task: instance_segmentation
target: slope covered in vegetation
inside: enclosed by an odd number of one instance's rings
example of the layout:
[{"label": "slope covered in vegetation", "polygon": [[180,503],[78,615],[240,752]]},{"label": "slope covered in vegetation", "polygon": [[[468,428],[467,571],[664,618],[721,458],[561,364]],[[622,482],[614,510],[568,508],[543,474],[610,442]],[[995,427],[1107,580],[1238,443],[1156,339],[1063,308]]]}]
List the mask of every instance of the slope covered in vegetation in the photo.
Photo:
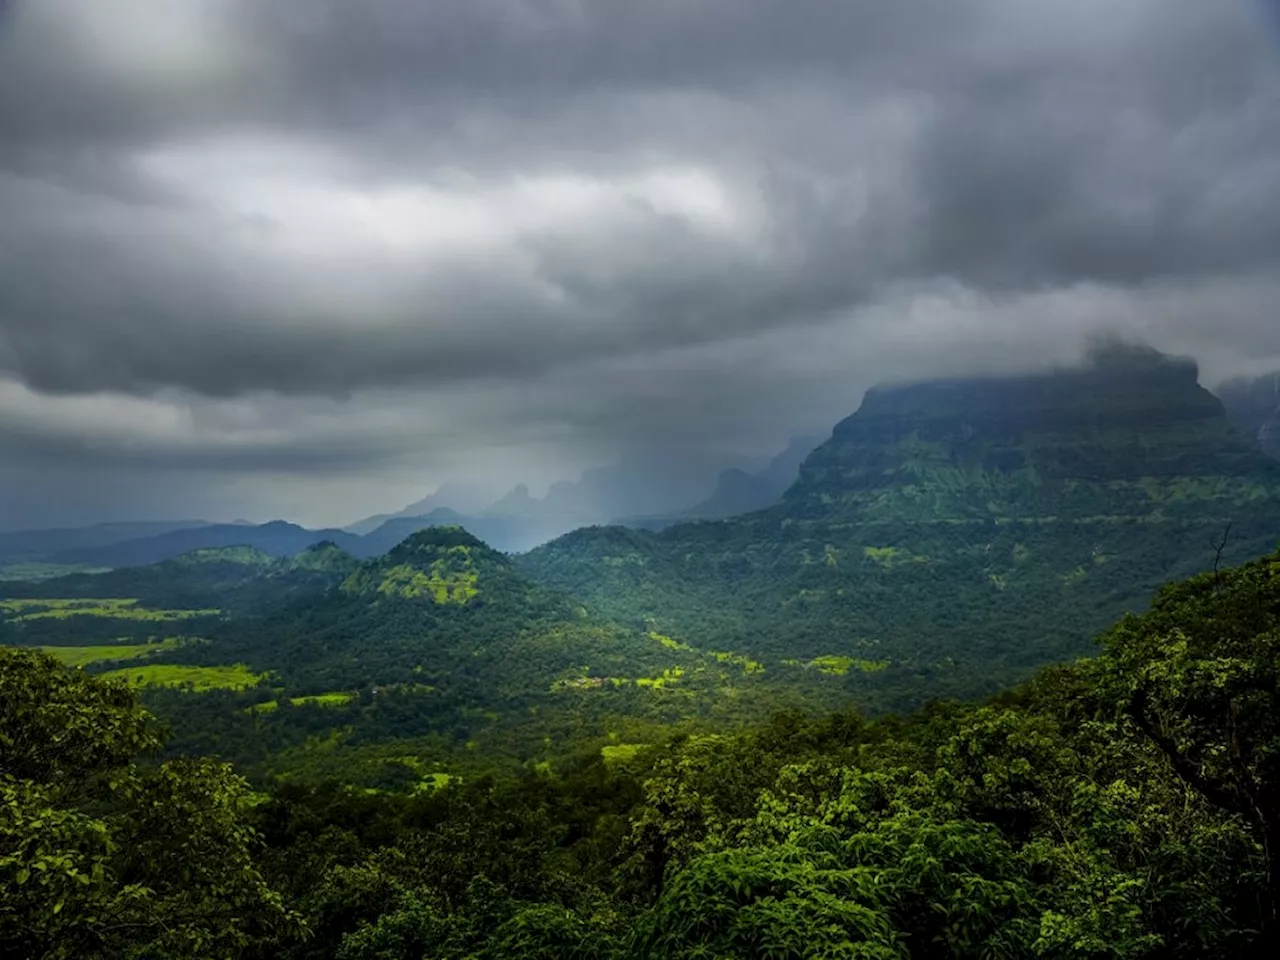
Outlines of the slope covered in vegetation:
[{"label": "slope covered in vegetation", "polygon": [[192,691],[149,690],[147,702],[175,725],[175,750],[217,753],[251,767],[314,777],[335,774],[376,786],[434,783],[439,774],[543,763],[577,752],[655,742],[677,729],[716,729],[745,723],[778,706],[835,699],[840,687],[832,676],[795,667],[774,672],[732,650],[702,649],[647,629],[622,627],[592,616],[561,592],[533,583],[506,558],[460,528],[438,527],[418,532],[382,557],[356,566],[332,588],[308,593],[258,616],[232,618],[211,626],[203,643],[182,645],[149,658],[146,667],[94,663],[90,670],[122,669],[129,677],[174,666],[207,671],[232,667],[263,680],[255,689],[194,695]]},{"label": "slope covered in vegetation", "polygon": [[592,611],[627,624],[650,620],[665,632],[744,652],[766,663],[836,656],[887,664],[883,671],[848,673],[847,691],[865,705],[904,707],[936,696],[984,693],[1086,649],[1089,637],[1121,613],[1142,608],[1151,592],[1166,580],[1262,553],[1280,539],[1280,468],[1227,423],[1221,403],[1198,384],[1195,364],[1129,348],[1111,346],[1081,368],[1019,378],[937,382],[875,389],[807,460],[779,507],[719,522],[685,524],[657,533],[610,528],[580,530],[519,558],[520,566],[536,579],[581,597]]},{"label": "slope covered in vegetation", "polygon": [[567,958],[1051,957],[1189,958],[1270,956],[1277,933],[1280,797],[1280,553],[1241,568],[1206,574],[1163,590],[1147,614],[1122,620],[1102,636],[1098,658],[1047,672],[995,700],[867,721],[850,711],[816,719],[783,713],[751,732],[678,738],[662,747],[588,760],[511,779],[452,782],[426,793],[366,792],[343,786],[272,785],[252,799],[230,771],[204,762],[132,767],[131,758],[154,748],[153,725],[126,688],[65,669],[37,652],[0,650],[0,951],[30,957],[210,956],[379,960]]}]

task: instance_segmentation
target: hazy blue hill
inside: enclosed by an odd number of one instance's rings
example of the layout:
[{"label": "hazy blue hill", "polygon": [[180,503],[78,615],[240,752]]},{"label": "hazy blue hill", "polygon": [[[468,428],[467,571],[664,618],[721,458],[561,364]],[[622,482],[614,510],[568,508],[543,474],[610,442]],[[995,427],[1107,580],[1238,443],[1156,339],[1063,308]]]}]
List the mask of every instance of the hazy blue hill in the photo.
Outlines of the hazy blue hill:
[{"label": "hazy blue hill", "polygon": [[389,521],[405,518],[414,518],[428,515],[440,510],[456,512],[460,515],[467,513],[480,512],[490,499],[474,485],[455,483],[445,483],[431,494],[393,513],[371,516],[346,526],[344,531],[362,536],[372,533]]},{"label": "hazy blue hill", "polygon": [[785,450],[776,456],[765,469],[755,473],[736,467],[721,473],[711,497],[682,512],[679,518],[668,521],[675,522],[679,519],[719,519],[763,509],[777,503],[797,479],[801,465],[812,451],[822,442],[821,438],[794,438]]},{"label": "hazy blue hill", "polygon": [[1080,368],[1014,378],[939,381],[879,388],[808,457],[781,505],[725,521],[682,524],[658,533],[598,528],[574,532],[519,559],[529,575],[582,597],[593,611],[626,622],[651,621],[694,642],[740,649],[767,661],[845,657],[885,664],[883,670],[847,672],[850,692],[895,703],[995,687],[1039,664],[1083,653],[1091,635],[1126,610],[1140,608],[1158,584],[1213,565],[1213,542],[1232,524],[1224,557],[1237,560],[1267,551],[1280,539],[1280,466],[1262,455],[1226,421],[1221,402],[1198,384],[1195,364],[1138,348],[1112,346]]},{"label": "hazy blue hill", "polygon": [[329,541],[348,549],[357,549],[359,537],[339,530],[311,530],[283,521],[273,521],[262,525],[218,524],[191,529],[177,530],[102,546],[62,551],[49,557],[55,562],[110,567],[142,566],[172,559],[193,550],[232,547],[251,547],[276,557],[291,556],[319,542]]},{"label": "hazy blue hill", "polygon": [[148,521],[100,524],[86,527],[19,531],[0,533],[0,561],[44,558],[60,552],[98,548],[131,540],[150,537],[175,531],[205,527],[211,525],[202,520],[179,520],[175,521]]}]

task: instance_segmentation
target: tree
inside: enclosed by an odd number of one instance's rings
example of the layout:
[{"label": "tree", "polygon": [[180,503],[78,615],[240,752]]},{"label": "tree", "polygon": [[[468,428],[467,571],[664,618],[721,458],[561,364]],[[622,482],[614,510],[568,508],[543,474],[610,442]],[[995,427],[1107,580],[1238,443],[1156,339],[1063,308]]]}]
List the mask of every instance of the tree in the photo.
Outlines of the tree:
[{"label": "tree", "polygon": [[33,650],[0,649],[0,954],[54,960],[62,958],[227,957],[302,932],[298,920],[261,878],[251,856],[256,838],[241,816],[249,797],[247,784],[223,764],[182,761],[142,770],[133,760],[159,745],[157,725],[125,685],[99,680],[62,667],[52,658]]},{"label": "tree", "polygon": [[1101,638],[1106,652],[1098,670],[1122,711],[1163,753],[1178,776],[1210,803],[1250,824],[1262,845],[1266,867],[1264,925],[1258,940],[1265,943],[1280,932],[1280,553],[1232,570],[1215,572],[1163,589],[1146,615],[1127,617]]}]

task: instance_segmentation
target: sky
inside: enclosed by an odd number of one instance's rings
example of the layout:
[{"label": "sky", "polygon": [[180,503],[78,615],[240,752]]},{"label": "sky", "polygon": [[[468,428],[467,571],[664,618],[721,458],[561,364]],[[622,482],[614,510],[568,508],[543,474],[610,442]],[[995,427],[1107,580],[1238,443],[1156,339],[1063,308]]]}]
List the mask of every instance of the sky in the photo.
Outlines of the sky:
[{"label": "sky", "polygon": [[780,451],[790,436],[830,430],[877,380],[1008,371],[1069,361],[1091,334],[1111,329],[1199,359],[1205,381],[1280,368],[1280,19],[1268,0],[515,0],[0,0],[0,529],[157,517],[286,518],[319,526],[401,507],[447,480],[538,487],[623,456]]}]

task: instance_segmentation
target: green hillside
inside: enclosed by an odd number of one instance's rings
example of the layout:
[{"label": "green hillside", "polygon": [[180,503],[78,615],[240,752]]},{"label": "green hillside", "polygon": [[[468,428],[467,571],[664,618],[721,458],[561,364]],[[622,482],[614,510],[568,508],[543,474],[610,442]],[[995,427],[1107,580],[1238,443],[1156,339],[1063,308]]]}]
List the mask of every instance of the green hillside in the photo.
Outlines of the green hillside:
[{"label": "green hillside", "polygon": [[1019,378],[961,380],[876,388],[809,458],[779,507],[723,521],[680,525],[657,534],[609,527],[577,531],[519,558],[523,571],[583,599],[593,612],[627,623],[651,622],[664,632],[747,653],[767,663],[835,656],[888,663],[884,670],[848,672],[844,688],[864,706],[907,706],[938,695],[983,693],[1015,681],[1037,666],[1086,651],[1089,637],[1126,610],[1140,609],[1159,584],[1213,566],[1223,540],[1222,561],[1244,559],[1269,549],[1280,539],[1280,468],[1226,422],[1221,403],[1198,384],[1195,364],[1142,350],[1115,347],[1099,352],[1084,367]]},{"label": "green hillside", "polygon": [[[25,957],[272,957],[287,960],[658,960],[662,958],[1027,958],[1148,960],[1271,957],[1280,931],[1278,751],[1280,747],[1280,553],[1238,569],[1220,570],[1162,590],[1146,616],[1125,618],[1103,634],[1096,659],[1050,670],[986,703],[950,704],[870,721],[849,710],[817,718],[784,712],[733,733],[701,732],[646,746],[619,741],[578,759],[507,777],[459,775],[395,744],[387,746],[385,782],[377,789],[351,787],[360,753],[340,744],[337,783],[259,782],[256,788],[209,759],[150,762],[163,731],[128,687],[61,666],[37,651],[0,649],[0,953]],[[406,561],[423,572],[446,557],[469,559],[477,592],[460,603],[438,603],[432,589],[408,599],[453,612],[476,607],[497,567],[479,546],[457,536],[449,544],[417,542],[367,577],[373,593],[348,592],[347,601],[400,605],[407,599],[378,591],[378,575]],[[333,718],[358,707],[331,694],[265,701],[253,714],[263,725],[290,714]],[[227,690],[186,697],[239,697]]]},{"label": "green hillside", "polygon": [[385,556],[359,565],[334,588],[308,595],[265,616],[230,619],[208,634],[208,643],[184,645],[147,660],[150,671],[171,665],[205,669],[236,666],[264,679],[258,688],[233,695],[193,695],[195,691],[149,690],[149,703],[175,723],[175,750],[222,753],[252,767],[311,776],[337,775],[373,784],[423,779],[426,773],[508,765],[527,766],[609,746],[655,742],[680,729],[741,725],[763,711],[816,698],[834,702],[840,687],[833,675],[797,666],[770,671],[731,648],[698,647],[647,629],[624,627],[591,616],[564,593],[531,582],[512,562],[458,527],[436,527],[416,533]]}]

